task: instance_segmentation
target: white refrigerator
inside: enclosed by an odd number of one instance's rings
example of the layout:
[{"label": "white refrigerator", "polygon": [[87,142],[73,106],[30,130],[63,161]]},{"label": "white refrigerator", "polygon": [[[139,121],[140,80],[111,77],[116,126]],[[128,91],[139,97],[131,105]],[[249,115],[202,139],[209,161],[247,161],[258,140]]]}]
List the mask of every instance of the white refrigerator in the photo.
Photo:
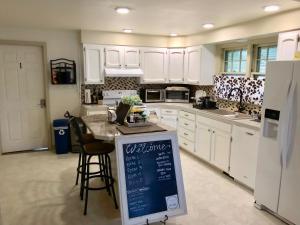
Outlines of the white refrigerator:
[{"label": "white refrigerator", "polygon": [[268,63],[267,69],[266,79],[262,112],[264,115],[260,137],[255,192],[255,200],[257,204],[272,211],[276,214],[294,224],[300,225],[300,88],[300,61],[275,61]]}]

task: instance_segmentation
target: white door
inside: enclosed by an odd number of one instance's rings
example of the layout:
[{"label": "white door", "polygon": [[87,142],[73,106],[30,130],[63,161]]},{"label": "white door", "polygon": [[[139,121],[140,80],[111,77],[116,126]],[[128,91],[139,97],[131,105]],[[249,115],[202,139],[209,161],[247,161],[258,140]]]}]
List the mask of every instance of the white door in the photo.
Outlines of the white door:
[{"label": "white door", "polygon": [[167,82],[167,70],[168,66],[167,49],[165,48],[146,48],[142,50],[142,66],[144,73],[142,80],[143,83],[163,83]]},{"label": "white door", "polygon": [[211,155],[211,142],[212,132],[211,128],[203,124],[199,123],[197,123],[196,136],[196,144],[195,153],[201,158],[207,161],[210,161]]},{"label": "white door", "polygon": [[212,133],[212,153],[211,162],[217,167],[226,172],[230,171],[229,170],[230,151],[231,145],[231,134],[220,130],[213,130]]},{"label": "white door", "polygon": [[104,60],[103,47],[102,47],[98,45],[84,45],[84,83],[87,84],[104,84],[104,70],[103,66]]},{"label": "white door", "polygon": [[258,143],[259,139],[259,135],[257,131],[252,130],[245,128],[234,126],[232,134],[233,142],[232,140],[230,162],[230,175],[241,182],[254,189],[255,185],[255,180],[257,161]]},{"label": "white door", "polygon": [[0,114],[1,136],[1,145],[3,153],[41,148],[47,148],[48,142],[48,138],[46,126],[46,110],[41,102],[45,101],[44,79],[43,70],[43,56],[41,47],[17,46],[4,46],[0,46]]},{"label": "white door", "polygon": [[297,87],[296,94],[297,92],[295,108],[293,109],[296,113],[296,118],[298,118],[293,121],[296,123],[296,130],[294,143],[293,150],[288,158],[287,167],[283,167],[282,172],[281,188],[279,197],[279,201],[278,214],[282,216],[292,222],[298,225],[300,224],[300,216],[299,212],[300,206],[300,147],[299,149],[300,143],[300,124],[299,120],[300,112],[300,100],[299,96],[300,80],[300,62],[294,63],[294,79],[297,83]]},{"label": "white door", "polygon": [[299,35],[299,31],[294,31],[290,32],[280,33],[278,38],[277,55],[277,60],[293,60],[295,55],[296,50],[297,51]]},{"label": "white door", "polygon": [[170,49],[169,52],[169,72],[168,70],[169,78],[169,83],[183,83],[184,81],[184,49]]},{"label": "white door", "polygon": [[124,59],[124,47],[120,46],[114,46],[110,47],[106,47],[104,48],[105,60],[105,67],[108,68],[121,68],[124,63],[123,61]]},{"label": "white door", "polygon": [[125,68],[139,68],[140,66],[140,50],[138,48],[130,47],[125,47],[124,50],[124,64]]},{"label": "white door", "polygon": [[191,84],[199,84],[199,82],[201,71],[201,50],[202,50],[201,46],[197,47],[190,47],[186,49],[185,58],[185,82]]}]

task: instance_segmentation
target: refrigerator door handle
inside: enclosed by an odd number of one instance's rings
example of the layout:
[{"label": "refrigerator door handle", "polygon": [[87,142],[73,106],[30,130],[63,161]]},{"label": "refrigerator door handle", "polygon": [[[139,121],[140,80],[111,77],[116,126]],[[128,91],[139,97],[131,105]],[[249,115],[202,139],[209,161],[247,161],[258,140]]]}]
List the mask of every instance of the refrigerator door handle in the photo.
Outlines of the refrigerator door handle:
[{"label": "refrigerator door handle", "polygon": [[295,80],[296,79],[292,79],[289,84],[289,85],[288,91],[285,103],[283,106],[282,114],[280,118],[279,131],[279,146],[281,157],[281,161],[283,168],[287,168],[288,164],[292,151],[294,142],[296,119],[297,113],[296,98],[297,84]]}]

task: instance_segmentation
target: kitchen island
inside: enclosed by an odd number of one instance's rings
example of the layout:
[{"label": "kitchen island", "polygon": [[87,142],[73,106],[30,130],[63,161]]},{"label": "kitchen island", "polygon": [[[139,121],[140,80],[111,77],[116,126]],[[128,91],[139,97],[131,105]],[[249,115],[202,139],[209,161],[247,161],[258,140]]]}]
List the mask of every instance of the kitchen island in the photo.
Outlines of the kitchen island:
[{"label": "kitchen island", "polygon": [[[133,225],[141,225],[166,220],[170,217],[186,214],[187,210],[186,205],[179,150],[176,130],[165,125],[158,124],[164,131],[123,135],[118,129],[118,125],[108,122],[106,116],[100,115],[82,117],[85,124],[92,133],[94,138],[115,143],[115,149],[114,154],[110,153],[112,159],[113,169],[113,177],[117,179],[118,187],[119,203],[121,211],[122,224]],[[133,128],[141,131],[146,131],[142,128]]]}]

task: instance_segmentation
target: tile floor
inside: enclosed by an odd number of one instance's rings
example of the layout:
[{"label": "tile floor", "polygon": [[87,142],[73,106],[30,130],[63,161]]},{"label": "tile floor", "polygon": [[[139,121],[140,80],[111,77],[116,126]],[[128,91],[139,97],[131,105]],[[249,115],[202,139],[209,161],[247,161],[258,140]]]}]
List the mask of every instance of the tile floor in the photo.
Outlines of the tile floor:
[{"label": "tile floor", "polygon": [[[117,225],[121,224],[119,212],[113,208],[113,202],[104,191],[91,192],[87,216],[83,216],[83,203],[79,198],[79,190],[78,186],[74,186],[75,174],[75,169],[78,155],[72,154],[58,156],[50,152],[32,152],[28,153],[22,153],[0,156],[0,225]],[[182,152],[181,156],[188,209],[188,215],[170,219],[167,225],[266,225],[278,225],[285,224],[272,216],[253,207],[253,196],[251,192],[237,184],[222,174],[186,153]]]}]

